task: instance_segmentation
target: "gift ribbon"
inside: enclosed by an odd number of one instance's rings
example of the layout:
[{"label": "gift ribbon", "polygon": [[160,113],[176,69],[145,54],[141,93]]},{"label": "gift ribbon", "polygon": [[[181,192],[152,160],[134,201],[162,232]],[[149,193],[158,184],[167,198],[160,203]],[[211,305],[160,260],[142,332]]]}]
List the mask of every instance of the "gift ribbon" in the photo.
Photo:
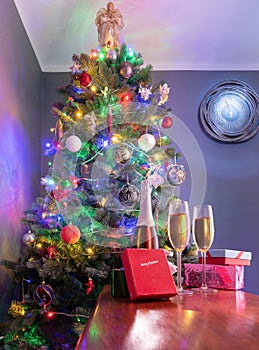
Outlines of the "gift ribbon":
[{"label": "gift ribbon", "polygon": [[236,259],[237,257],[237,259],[242,257],[240,256],[242,256],[244,252],[242,251],[241,251],[237,254]]}]

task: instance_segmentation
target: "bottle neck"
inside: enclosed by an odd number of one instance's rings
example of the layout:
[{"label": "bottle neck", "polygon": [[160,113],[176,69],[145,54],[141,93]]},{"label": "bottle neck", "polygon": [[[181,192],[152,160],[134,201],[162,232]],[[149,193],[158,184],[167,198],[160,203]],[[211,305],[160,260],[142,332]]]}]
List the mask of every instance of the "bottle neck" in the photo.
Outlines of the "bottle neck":
[{"label": "bottle neck", "polygon": [[141,184],[140,201],[140,211],[137,223],[137,226],[147,226],[151,227],[155,226],[155,225],[152,213],[151,197],[152,187],[150,180],[146,179],[147,180],[142,180]]}]

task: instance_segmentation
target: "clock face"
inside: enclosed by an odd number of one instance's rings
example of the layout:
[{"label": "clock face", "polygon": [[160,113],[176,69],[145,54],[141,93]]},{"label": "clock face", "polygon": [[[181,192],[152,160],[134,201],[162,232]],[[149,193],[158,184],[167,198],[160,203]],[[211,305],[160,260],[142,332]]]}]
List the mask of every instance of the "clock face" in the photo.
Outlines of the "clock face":
[{"label": "clock face", "polygon": [[259,99],[255,91],[246,84],[239,81],[231,80],[233,81],[223,81],[212,88],[204,97],[200,106],[199,113],[200,121],[205,132],[210,136],[218,141],[225,142],[240,142],[248,140],[258,132],[259,126],[259,117],[258,113]]},{"label": "clock face", "polygon": [[227,135],[234,135],[245,130],[249,126],[251,117],[251,103],[247,99],[247,98],[235,92],[231,92],[227,92],[219,93],[211,99],[210,105],[208,110],[212,128],[217,132],[223,133]]}]

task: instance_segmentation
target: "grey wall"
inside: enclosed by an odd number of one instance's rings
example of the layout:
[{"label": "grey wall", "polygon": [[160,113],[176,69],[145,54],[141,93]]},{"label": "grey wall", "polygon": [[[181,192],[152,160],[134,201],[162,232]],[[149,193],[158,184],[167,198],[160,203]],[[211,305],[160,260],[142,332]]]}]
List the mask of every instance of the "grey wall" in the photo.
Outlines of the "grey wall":
[{"label": "grey wall", "polygon": [[[51,128],[55,127],[56,120],[54,116],[51,114],[51,110],[53,103],[58,102],[62,102],[61,97],[56,91],[59,87],[66,86],[68,83],[68,78],[67,74],[63,73],[43,73],[42,88],[43,94],[42,113],[41,128],[42,132],[41,139],[41,143],[42,149],[41,154],[43,155],[44,153],[46,142],[50,142],[54,136],[50,131]],[[44,176],[50,172],[51,172],[51,166],[48,165],[48,162],[53,160],[53,156],[42,156],[41,163],[41,168],[42,176]]]},{"label": "grey wall", "polygon": [[[21,238],[26,229],[19,224],[24,210],[30,208],[32,201],[39,195],[40,183],[40,140],[41,136],[40,123],[41,99],[41,71],[30,44],[13,1],[7,0],[0,0],[0,64],[1,68],[0,91],[0,210],[0,259],[17,260],[20,254]],[[12,275],[10,271],[0,266],[0,320],[5,317],[11,298],[20,301],[19,288],[19,283],[12,285]]]},{"label": "grey wall", "polygon": [[205,202],[212,204],[214,209],[216,234],[213,248],[226,248],[249,251],[253,253],[252,265],[245,268],[245,290],[259,295],[259,217],[258,213],[259,205],[259,159],[258,155],[259,145],[259,133],[253,138],[246,142],[238,144],[222,144],[212,140],[205,135],[198,124],[198,111],[199,105],[204,95],[212,86],[225,79],[237,79],[247,83],[258,92],[259,88],[259,72],[215,71],[214,72],[190,71],[178,72],[155,72],[155,79],[165,79],[172,87],[172,95],[170,103],[173,109],[174,114],[180,118],[190,130],[197,141],[204,157],[207,173],[207,182],[205,198]]},{"label": "grey wall", "polygon": [[[198,108],[203,97],[210,88],[219,82],[226,79],[237,79],[247,83],[257,91],[259,90],[259,72],[193,71],[173,71],[169,72],[154,72],[154,78],[156,82],[162,79],[168,82],[171,87],[170,99],[169,103],[175,116],[181,120],[190,133],[191,137],[186,137],[186,133],[174,135],[174,124],[168,132],[172,138],[177,138],[177,144],[184,154],[182,162],[186,163],[188,170],[186,183],[181,188],[180,196],[184,199],[190,200],[190,192],[205,188],[205,195],[204,202],[213,205],[214,210],[216,233],[213,248],[224,248],[251,251],[253,255],[252,265],[245,268],[245,290],[259,295],[259,228],[259,215],[257,214],[259,206],[259,159],[258,155],[259,145],[259,134],[247,142],[238,144],[221,144],[207,137],[200,128],[198,121]],[[55,88],[66,85],[69,81],[66,73],[62,74],[44,73],[44,94],[42,126],[42,139],[48,141],[50,136],[49,129],[56,122],[50,112],[52,103],[60,100]],[[205,162],[206,178],[202,177],[200,166],[200,159],[194,159],[198,155],[194,151],[195,147],[200,149]],[[45,159],[42,163],[43,176],[47,169]],[[193,201],[200,199],[194,196]]]}]

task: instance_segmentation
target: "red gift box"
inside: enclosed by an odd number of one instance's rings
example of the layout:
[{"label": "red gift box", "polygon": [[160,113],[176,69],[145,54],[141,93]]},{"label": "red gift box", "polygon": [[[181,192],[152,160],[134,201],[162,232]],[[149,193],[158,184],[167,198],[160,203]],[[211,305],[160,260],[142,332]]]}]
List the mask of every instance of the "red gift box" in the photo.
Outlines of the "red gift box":
[{"label": "red gift box", "polygon": [[[216,265],[206,264],[206,282],[209,287],[218,289],[235,290],[242,289],[244,286],[244,266],[236,265],[231,265],[227,266],[223,265]],[[202,264],[184,264],[184,285],[190,287],[200,287],[202,282]]]},{"label": "red gift box", "polygon": [[[239,265],[250,266],[251,262],[252,254],[251,252],[242,251],[226,249],[210,249],[206,254],[206,262],[207,264],[228,265]],[[202,263],[202,259],[203,258],[199,257],[199,263]]]},{"label": "red gift box", "polygon": [[122,261],[125,272],[126,281],[128,286],[130,300],[153,299],[169,298],[177,294],[177,290],[169,268],[165,253],[163,249],[142,249],[126,248],[122,255]]}]

